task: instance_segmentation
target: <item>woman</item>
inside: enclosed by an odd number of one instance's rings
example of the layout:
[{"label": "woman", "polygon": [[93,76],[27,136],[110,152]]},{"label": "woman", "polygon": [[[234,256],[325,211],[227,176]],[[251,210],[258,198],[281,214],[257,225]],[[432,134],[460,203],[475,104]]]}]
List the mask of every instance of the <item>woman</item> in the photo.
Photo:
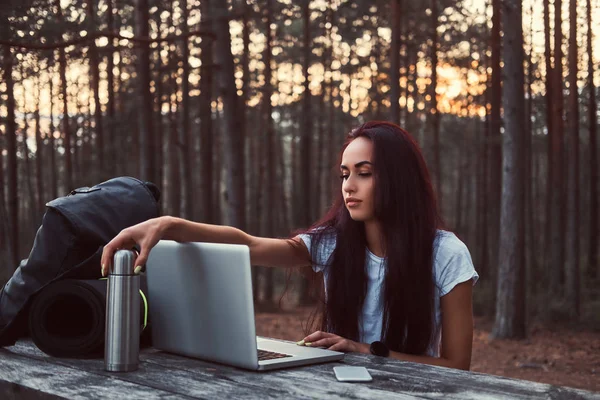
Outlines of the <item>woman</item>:
[{"label": "woman", "polygon": [[202,224],[171,217],[156,218],[126,229],[105,246],[102,258],[102,274],[117,249],[140,245],[141,251],[136,261],[137,273],[146,261],[151,248],[161,239],[245,244],[249,246],[252,265],[288,267],[301,267],[311,265],[316,272],[323,271],[326,298],[322,312],[322,331],[313,332],[297,344],[308,346],[320,346],[339,351],[369,353],[405,360],[468,370],[470,366],[473,329],[472,304],[472,287],[478,278],[466,246],[452,233],[440,230],[441,222],[427,168],[418,146],[408,133],[392,123],[374,121],[364,124],[350,133],[342,149],[340,167],[341,187],[334,204],[325,217],[308,230],[290,239],[276,239],[256,237],[232,227]]}]

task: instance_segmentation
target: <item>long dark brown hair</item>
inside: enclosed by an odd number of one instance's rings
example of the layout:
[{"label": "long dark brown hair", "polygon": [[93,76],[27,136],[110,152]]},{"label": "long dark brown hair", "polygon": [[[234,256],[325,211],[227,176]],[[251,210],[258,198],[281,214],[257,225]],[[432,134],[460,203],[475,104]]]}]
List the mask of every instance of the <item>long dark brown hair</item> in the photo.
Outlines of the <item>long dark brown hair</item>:
[{"label": "long dark brown hair", "polygon": [[[398,126],[389,122],[371,121],[355,129],[348,135],[340,153],[338,171],[342,154],[350,142],[359,137],[365,137],[372,141],[375,186],[374,213],[381,226],[382,242],[385,253],[385,279],[381,294],[383,298],[383,319],[381,337],[391,350],[414,354],[425,354],[433,338],[434,310],[433,246],[437,230],[443,226],[442,220],[438,212],[435,195],[424,159],[418,145],[410,135]],[[326,293],[321,309],[321,329],[355,341],[359,341],[359,321],[367,291],[368,280],[365,263],[367,245],[364,223],[352,219],[345,205],[339,184],[334,195],[334,203],[324,217],[306,231],[312,238],[311,252],[312,260],[316,261],[319,247],[322,242],[333,235],[336,239],[336,247],[326,265],[328,274]]]}]

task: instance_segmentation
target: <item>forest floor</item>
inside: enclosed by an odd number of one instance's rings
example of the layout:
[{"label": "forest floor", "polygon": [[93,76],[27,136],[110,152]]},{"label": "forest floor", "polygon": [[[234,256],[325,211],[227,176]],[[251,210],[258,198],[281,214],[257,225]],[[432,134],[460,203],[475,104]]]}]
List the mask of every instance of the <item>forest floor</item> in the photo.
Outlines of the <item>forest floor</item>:
[{"label": "forest floor", "polygon": [[[534,324],[529,331],[527,340],[491,340],[489,336],[493,323],[492,319],[476,318],[474,331],[471,370],[477,372],[551,384],[559,386],[568,386],[593,391],[600,391],[600,332],[562,328],[549,328]],[[291,340],[301,340],[304,336],[303,328],[313,308],[298,307],[290,310],[273,310],[269,312],[257,310],[256,321],[258,335]]]}]

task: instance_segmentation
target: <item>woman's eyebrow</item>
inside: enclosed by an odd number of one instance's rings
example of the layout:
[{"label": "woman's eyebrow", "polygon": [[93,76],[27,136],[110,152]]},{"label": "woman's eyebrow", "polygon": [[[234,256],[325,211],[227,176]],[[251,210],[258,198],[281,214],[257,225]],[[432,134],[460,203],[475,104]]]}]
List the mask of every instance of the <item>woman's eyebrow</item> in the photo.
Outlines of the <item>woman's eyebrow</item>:
[{"label": "woman's eyebrow", "polygon": [[[363,161],[362,161],[355,164],[355,168],[359,168],[364,165],[368,165],[367,164],[372,166],[373,164],[369,161],[365,161],[367,160]],[[340,169],[344,170],[348,170],[350,169],[346,166],[342,164],[341,166],[340,164]]]}]

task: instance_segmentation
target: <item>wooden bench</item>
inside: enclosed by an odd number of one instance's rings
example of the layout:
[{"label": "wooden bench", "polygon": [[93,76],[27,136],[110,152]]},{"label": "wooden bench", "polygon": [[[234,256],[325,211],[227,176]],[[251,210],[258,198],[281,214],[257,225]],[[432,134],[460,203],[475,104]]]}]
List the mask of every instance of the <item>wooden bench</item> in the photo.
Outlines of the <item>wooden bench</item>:
[{"label": "wooden bench", "polygon": [[[13,346],[0,349],[0,399],[53,399],[57,398],[80,399],[179,399],[214,398],[237,399],[245,398],[262,399],[266,398],[343,399],[480,399],[534,398],[545,399],[600,399],[600,394],[576,389],[419,364],[359,354],[347,354],[343,363],[336,362],[267,372],[254,372],[174,355],[150,348],[141,350],[139,370],[126,373],[112,373],[104,371],[103,359],[65,359],[51,357],[42,352],[29,340],[24,339]],[[344,383],[336,380],[331,367],[343,364],[365,366],[374,378],[371,383]]]}]

